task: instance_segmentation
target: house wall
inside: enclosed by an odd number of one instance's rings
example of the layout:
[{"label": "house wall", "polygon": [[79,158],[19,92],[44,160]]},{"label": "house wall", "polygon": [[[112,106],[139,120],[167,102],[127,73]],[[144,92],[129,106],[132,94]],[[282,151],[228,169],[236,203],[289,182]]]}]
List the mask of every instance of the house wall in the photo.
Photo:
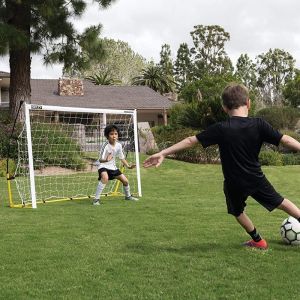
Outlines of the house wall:
[{"label": "house wall", "polygon": [[149,122],[150,127],[156,126],[159,125],[164,125],[163,111],[158,110],[156,111],[148,111],[138,110],[137,115],[138,122]]},{"label": "house wall", "polygon": [[9,79],[5,78],[0,78],[0,109],[4,108],[8,108],[9,104]]}]

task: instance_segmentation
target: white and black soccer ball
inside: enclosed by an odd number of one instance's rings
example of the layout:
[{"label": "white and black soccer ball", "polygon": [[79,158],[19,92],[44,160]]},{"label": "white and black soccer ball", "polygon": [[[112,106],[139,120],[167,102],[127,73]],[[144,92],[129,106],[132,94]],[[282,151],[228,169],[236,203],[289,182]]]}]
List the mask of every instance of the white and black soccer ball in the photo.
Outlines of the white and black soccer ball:
[{"label": "white and black soccer ball", "polygon": [[286,244],[293,245],[300,245],[300,224],[298,220],[290,216],[283,221],[281,227],[280,226],[280,231],[282,239]]}]

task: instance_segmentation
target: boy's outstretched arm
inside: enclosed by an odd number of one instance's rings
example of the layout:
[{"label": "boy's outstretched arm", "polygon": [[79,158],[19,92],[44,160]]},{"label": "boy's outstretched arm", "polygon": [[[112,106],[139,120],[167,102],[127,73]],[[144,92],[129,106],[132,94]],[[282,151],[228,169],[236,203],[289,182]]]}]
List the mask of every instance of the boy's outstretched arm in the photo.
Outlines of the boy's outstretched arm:
[{"label": "boy's outstretched arm", "polygon": [[287,135],[283,135],[280,141],[283,145],[292,150],[299,151],[300,151],[300,143],[298,141],[291,137]]},{"label": "boy's outstretched arm", "polygon": [[198,143],[198,138],[197,140],[196,136],[191,136],[165,149],[160,152],[153,155],[149,157],[144,161],[143,165],[145,168],[155,166],[155,167],[159,167],[163,161],[165,157],[171,154],[173,154],[179,151],[189,148]]}]

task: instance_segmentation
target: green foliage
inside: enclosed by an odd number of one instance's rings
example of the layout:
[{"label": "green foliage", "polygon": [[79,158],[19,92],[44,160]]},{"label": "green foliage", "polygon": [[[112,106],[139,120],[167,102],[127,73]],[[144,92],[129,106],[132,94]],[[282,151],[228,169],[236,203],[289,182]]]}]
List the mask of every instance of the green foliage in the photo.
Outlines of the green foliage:
[{"label": "green foliage", "polygon": [[[189,136],[193,136],[199,132],[192,129],[186,128],[178,128],[175,130],[170,126],[160,126],[158,127],[153,127],[152,131],[159,149],[160,150],[164,149],[180,141]],[[200,143],[194,147],[178,152],[172,156],[172,158],[183,161],[197,163],[219,163],[219,152],[217,146],[211,146],[204,150]]]},{"label": "green foliage", "polygon": [[283,86],[293,77],[295,68],[295,61],[292,55],[284,50],[278,49],[270,49],[267,53],[263,53],[257,57],[257,61],[258,79],[257,84],[260,90],[264,103],[268,104],[272,104],[277,103],[281,104],[283,100],[282,95]]},{"label": "green foliage", "polygon": [[[0,159],[0,177],[6,177],[7,169],[7,159]],[[14,160],[10,159],[8,161],[8,173],[11,175],[15,174],[14,173],[16,168],[16,164]]]},{"label": "green foliage", "polygon": [[83,72],[84,77],[92,76],[96,74],[107,74],[110,78],[114,79],[114,83],[125,85],[130,85],[132,78],[139,75],[143,68],[145,68],[147,65],[145,58],[140,55],[132,50],[128,43],[123,41],[105,38],[101,40],[102,42],[105,53],[102,59],[96,63],[92,64],[88,69]]},{"label": "green foliage", "polygon": [[178,122],[179,117],[183,114],[186,107],[186,104],[181,102],[178,102],[171,107],[168,112],[169,116],[168,123],[171,127],[175,129],[181,127]]},{"label": "green foliage", "polygon": [[286,153],[282,155],[283,159],[283,165],[300,165],[300,154],[298,153]]},{"label": "green foliage", "polygon": [[96,85],[116,85],[121,83],[117,80],[111,77],[109,73],[107,72],[103,74],[101,74],[101,73],[93,75],[86,77],[86,79],[90,81]]},{"label": "green foliage", "polygon": [[[0,54],[9,53],[11,79],[10,80],[10,110],[12,115],[16,118],[16,108],[19,107],[20,99],[26,100],[30,100],[30,75],[31,57],[32,53],[39,53],[43,55],[45,64],[62,63],[64,72],[70,74],[75,75],[103,57],[103,49],[101,40],[98,39],[101,29],[101,25],[95,25],[85,29],[80,27],[80,34],[72,22],[82,16],[87,6],[88,1],[80,0],[57,0],[47,1],[34,0],[30,1],[0,1]],[[110,5],[115,0],[96,0],[101,9]]]},{"label": "green foliage", "polygon": [[184,127],[187,127],[199,129],[204,129],[213,124],[217,122],[225,120],[227,117],[226,113],[224,112],[219,100],[220,99],[215,100],[210,100],[198,102],[195,102],[184,104],[184,108],[179,115],[178,113],[177,120],[178,124]]},{"label": "green foliage", "polygon": [[257,80],[256,75],[256,67],[254,63],[252,61],[247,54],[241,54],[237,61],[236,66],[236,70],[235,75],[247,88],[252,89],[256,89],[256,84]]},{"label": "green foliage", "polygon": [[279,129],[294,129],[295,126],[300,117],[300,111],[298,108],[284,107],[269,107],[259,110],[256,115],[256,116],[264,119],[271,124],[274,128]]},{"label": "green foliage", "polygon": [[232,73],[233,69],[232,63],[225,50],[225,43],[230,40],[230,34],[224,30],[221,26],[215,25],[203,26],[205,25],[196,25],[191,33],[194,45],[191,49],[191,53],[193,54],[193,60],[195,68],[195,74],[196,78],[200,79],[205,74],[223,74]]},{"label": "green foliage", "polygon": [[292,79],[288,81],[284,88],[283,93],[285,99],[289,104],[290,105],[294,107],[299,107],[300,105],[300,70],[297,70],[296,72],[296,76]]},{"label": "green foliage", "polygon": [[226,75],[206,75],[200,80],[194,81],[186,85],[181,91],[180,96],[185,102],[190,102],[204,100],[212,100],[219,99],[221,102],[221,96],[224,89],[229,83],[236,81],[236,77],[232,75],[228,74]]},{"label": "green foliage", "polygon": [[173,65],[171,53],[170,45],[166,44],[164,44],[161,49],[160,56],[160,60],[159,64],[161,68],[163,73],[169,75],[173,76]]},{"label": "green foliage", "polygon": [[176,81],[177,86],[179,90],[188,82],[192,80],[193,76],[193,67],[191,59],[191,54],[188,46],[187,43],[181,43],[177,52],[177,56],[174,65],[174,77]]},{"label": "green foliage", "polygon": [[10,117],[8,113],[4,112],[1,112],[0,117],[0,159],[3,158],[7,158],[7,157],[15,159],[17,158],[17,138],[20,131],[20,124],[17,123],[11,139],[10,138],[12,133],[13,125],[13,124]]},{"label": "green foliage", "polygon": [[259,160],[261,164],[261,165],[272,166],[282,166],[283,164],[283,158],[282,154],[277,151],[267,150],[269,151],[261,151],[259,155]]},{"label": "green foliage", "polygon": [[[32,148],[34,160],[41,163],[47,165],[56,166],[61,166],[62,160],[65,168],[69,168],[79,170],[85,169],[85,163],[83,159],[83,154],[78,144],[75,140],[71,138],[65,130],[63,124],[50,125],[46,124],[32,124]],[[48,146],[51,144],[51,147]]]},{"label": "green foliage", "polygon": [[149,65],[147,68],[143,69],[141,74],[137,76],[132,79],[132,84],[134,85],[138,85],[147,86],[158,92],[162,94],[170,92],[173,92],[175,89],[175,82],[173,76],[169,75],[170,74],[165,74],[159,65]]}]

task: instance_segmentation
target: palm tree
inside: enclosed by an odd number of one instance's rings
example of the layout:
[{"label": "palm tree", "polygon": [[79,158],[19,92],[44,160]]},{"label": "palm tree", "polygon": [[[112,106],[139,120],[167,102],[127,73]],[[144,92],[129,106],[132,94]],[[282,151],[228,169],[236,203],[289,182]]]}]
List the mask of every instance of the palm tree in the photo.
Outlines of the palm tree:
[{"label": "palm tree", "polygon": [[168,74],[164,74],[160,66],[156,65],[149,65],[147,68],[143,69],[141,75],[137,76],[132,79],[132,84],[135,85],[140,85],[147,86],[160,93],[161,94],[162,94],[175,91],[175,82],[172,76]]},{"label": "palm tree", "polygon": [[120,81],[118,80],[113,79],[110,75],[108,71],[102,74],[101,73],[93,75],[86,77],[86,79],[90,81],[96,85],[116,85],[120,84]]}]

